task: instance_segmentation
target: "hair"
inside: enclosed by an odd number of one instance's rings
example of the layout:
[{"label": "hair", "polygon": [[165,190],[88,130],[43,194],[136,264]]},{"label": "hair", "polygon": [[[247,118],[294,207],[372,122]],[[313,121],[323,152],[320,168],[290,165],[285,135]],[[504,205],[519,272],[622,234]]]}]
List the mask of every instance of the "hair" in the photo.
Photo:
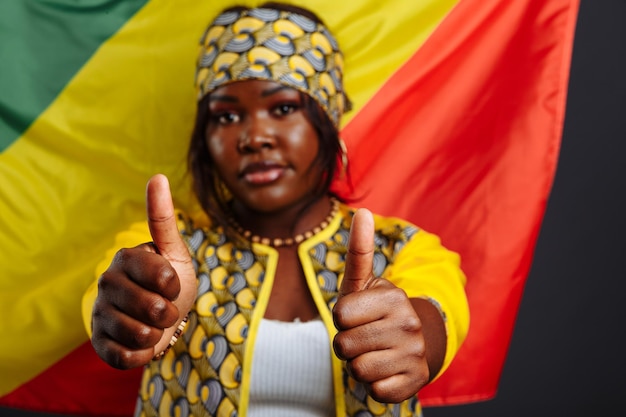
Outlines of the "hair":
[{"label": "hair", "polygon": [[[192,178],[193,190],[201,206],[218,226],[222,226],[227,232],[232,228],[228,222],[229,202],[229,194],[215,170],[213,161],[209,153],[206,135],[207,129],[212,120],[209,109],[210,93],[198,101],[195,122],[188,153],[188,168]],[[300,92],[304,112],[307,119],[316,131],[319,142],[318,152],[313,165],[322,166],[324,174],[314,197],[320,197],[329,193],[341,201],[346,200],[330,190],[331,185],[336,176],[338,167],[341,162],[342,151],[338,131],[328,115],[316,101],[306,93]],[[272,2],[268,2],[258,7],[264,7],[296,13],[307,17],[321,24],[321,19],[308,10],[295,6]],[[237,6],[226,9],[240,11],[248,9],[242,6]],[[348,167],[342,166],[346,173]]]}]

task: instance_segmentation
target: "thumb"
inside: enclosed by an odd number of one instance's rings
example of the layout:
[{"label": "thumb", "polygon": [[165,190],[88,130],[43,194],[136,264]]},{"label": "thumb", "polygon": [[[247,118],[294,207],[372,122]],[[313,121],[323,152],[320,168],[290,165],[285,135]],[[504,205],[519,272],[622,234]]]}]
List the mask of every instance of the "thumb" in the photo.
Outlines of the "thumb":
[{"label": "thumb", "polygon": [[372,272],[372,267],[374,251],[374,222],[372,214],[369,210],[361,208],[357,210],[352,220],[348,249],[345,262],[346,265],[344,275],[339,292],[340,297],[360,290],[366,289],[373,277]]},{"label": "thumb", "polygon": [[148,221],[150,232],[152,239],[160,254],[170,261],[180,261],[189,257],[189,253],[182,240],[177,226],[171,194],[167,177],[161,174],[157,174],[148,180],[146,191],[146,201]]}]

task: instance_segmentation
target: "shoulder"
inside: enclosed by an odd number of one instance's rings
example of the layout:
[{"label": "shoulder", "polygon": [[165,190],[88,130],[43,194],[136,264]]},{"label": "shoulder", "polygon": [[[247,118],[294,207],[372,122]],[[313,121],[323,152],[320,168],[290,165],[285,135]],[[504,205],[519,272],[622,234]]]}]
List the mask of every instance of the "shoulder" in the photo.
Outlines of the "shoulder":
[{"label": "shoulder", "polygon": [[[393,216],[389,216],[373,213],[375,228],[375,234],[374,238],[377,250],[385,254],[390,261],[394,261],[399,256],[411,256],[416,253],[424,254],[426,253],[435,255],[437,257],[443,257],[452,259],[454,263],[458,262],[458,254],[450,250],[443,245],[441,239],[437,234],[427,231],[413,223],[405,219]],[[357,208],[343,204],[340,207],[340,213],[343,217],[342,226],[348,234],[349,232],[352,219]]]},{"label": "shoulder", "polygon": [[[375,252],[373,261],[375,274],[382,276],[384,271],[399,260],[414,244],[413,242],[420,239],[421,230],[416,225],[402,218],[373,213],[374,223],[374,236]],[[345,235],[349,236],[350,229],[353,218],[357,208],[341,204],[339,213],[343,216],[341,228],[345,230]]]},{"label": "shoulder", "polygon": [[178,230],[193,255],[199,253],[208,246],[221,247],[235,243],[233,239],[229,237],[221,226],[217,226],[205,212],[188,212],[176,209],[175,213]]},{"label": "shoulder", "polygon": [[[420,231],[419,227],[407,220],[397,217],[380,215],[382,214],[373,213],[375,229],[375,239],[381,239],[406,242],[410,241]],[[351,225],[352,220],[357,208],[344,204],[340,204],[340,214],[343,216],[342,227],[349,230]]]}]

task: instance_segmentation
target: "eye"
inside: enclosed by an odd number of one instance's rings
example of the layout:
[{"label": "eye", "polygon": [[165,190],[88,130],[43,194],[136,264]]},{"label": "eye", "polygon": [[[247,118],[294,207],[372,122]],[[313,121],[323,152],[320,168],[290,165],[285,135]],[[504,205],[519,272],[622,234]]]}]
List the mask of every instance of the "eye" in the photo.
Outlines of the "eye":
[{"label": "eye", "polygon": [[240,118],[239,114],[232,112],[218,112],[211,115],[211,121],[218,124],[223,125],[227,125],[239,122]]},{"label": "eye", "polygon": [[293,113],[299,109],[299,105],[298,105],[294,103],[281,103],[275,107],[273,111],[275,115],[280,116],[285,116]]}]

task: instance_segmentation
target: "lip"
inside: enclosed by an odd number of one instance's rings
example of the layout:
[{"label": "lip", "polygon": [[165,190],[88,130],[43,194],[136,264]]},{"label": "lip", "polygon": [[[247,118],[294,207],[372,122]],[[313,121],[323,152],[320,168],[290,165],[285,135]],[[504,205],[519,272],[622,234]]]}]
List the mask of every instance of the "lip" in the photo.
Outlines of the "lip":
[{"label": "lip", "polygon": [[247,164],[240,172],[240,177],[244,179],[247,182],[254,185],[262,185],[271,183],[279,179],[284,174],[286,167],[282,164],[272,161],[260,161]]}]

